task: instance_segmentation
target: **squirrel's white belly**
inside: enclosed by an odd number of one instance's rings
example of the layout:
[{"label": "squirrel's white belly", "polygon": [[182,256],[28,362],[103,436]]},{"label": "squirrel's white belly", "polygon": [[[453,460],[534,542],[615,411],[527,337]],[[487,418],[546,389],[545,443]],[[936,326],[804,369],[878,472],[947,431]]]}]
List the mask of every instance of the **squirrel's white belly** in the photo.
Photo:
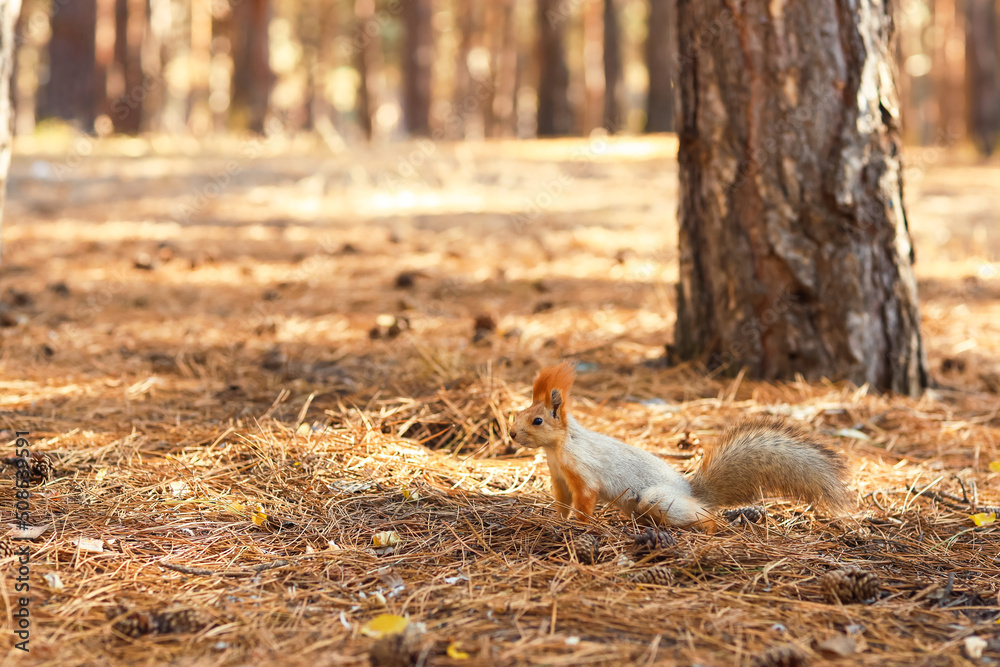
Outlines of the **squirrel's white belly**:
[{"label": "squirrel's white belly", "polygon": [[562,456],[573,459],[575,468],[590,487],[599,489],[599,498],[602,502],[611,503],[626,513],[636,512],[645,489],[657,487],[679,497],[690,497],[691,489],[685,478],[667,463],[650,453],[607,436],[586,430],[570,418],[570,434],[564,446]]}]

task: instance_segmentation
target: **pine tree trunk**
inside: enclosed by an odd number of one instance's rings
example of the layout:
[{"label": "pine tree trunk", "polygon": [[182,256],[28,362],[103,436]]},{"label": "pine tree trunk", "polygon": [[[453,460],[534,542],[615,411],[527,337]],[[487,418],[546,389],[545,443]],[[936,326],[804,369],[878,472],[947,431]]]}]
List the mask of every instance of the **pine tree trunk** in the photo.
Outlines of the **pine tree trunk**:
[{"label": "pine tree trunk", "polygon": [[497,0],[489,6],[500,14],[502,26],[498,32],[499,41],[494,57],[494,82],[496,87],[493,96],[492,107],[488,116],[488,136],[516,136],[516,102],[518,58],[515,6],[515,0]]},{"label": "pine tree trunk", "polygon": [[675,102],[674,85],[675,81],[674,62],[677,42],[676,19],[676,0],[650,0],[650,9],[646,46],[646,59],[649,82],[646,107],[647,117],[645,132],[666,132],[675,130]]},{"label": "pine tree trunk", "polygon": [[231,116],[235,115],[238,123],[244,125],[253,132],[263,133],[272,88],[274,84],[274,75],[270,68],[268,31],[271,15],[269,0],[244,0],[232,5],[232,32],[231,37],[233,60],[233,71],[231,105]]},{"label": "pine tree trunk", "polygon": [[138,134],[142,123],[143,105],[148,90],[144,86],[141,59],[141,48],[145,30],[146,18],[146,8],[144,0],[117,0],[115,20],[115,37],[114,56],[115,66],[121,81],[121,88],[116,93],[116,99],[110,100],[111,117],[116,133]]},{"label": "pine tree trunk", "polygon": [[622,67],[622,61],[620,31],[616,9],[615,0],[604,0],[603,7],[603,54],[604,74],[603,127],[611,133],[623,129],[625,119],[622,115],[623,104]]},{"label": "pine tree trunk", "polygon": [[407,0],[403,5],[403,15],[406,33],[403,73],[403,102],[406,131],[411,135],[428,135],[430,131],[430,111],[432,87],[432,70],[434,62],[434,45],[432,24],[433,10],[432,0]]},{"label": "pine tree trunk", "polygon": [[980,152],[987,157],[991,155],[1000,136],[1000,50],[998,44],[997,8],[995,0],[966,0],[966,57],[968,84],[970,125],[969,133]]},{"label": "pine tree trunk", "polygon": [[0,0],[0,227],[2,227],[3,210],[5,205],[8,173],[10,162],[12,143],[12,109],[10,84],[13,72],[15,43],[15,29],[20,11],[21,0]]},{"label": "pine tree trunk", "polygon": [[355,65],[359,75],[358,82],[358,123],[366,139],[371,140],[376,128],[375,115],[381,102],[381,89],[380,83],[382,64],[381,29],[374,23],[375,0],[355,0],[355,13],[356,23],[352,48],[356,61]]},{"label": "pine tree trunk", "polygon": [[49,79],[40,97],[39,116],[59,118],[78,122],[85,131],[92,131],[98,105],[98,92],[95,77],[96,0],[75,0],[59,4],[50,21],[51,33],[49,44]]},{"label": "pine tree trunk", "polygon": [[563,34],[568,17],[566,13],[567,9],[560,0],[538,0],[537,15],[540,39],[539,52],[540,81],[538,89],[537,132],[538,137],[566,135],[571,133],[574,123],[573,115],[568,98],[569,74],[563,49]]},{"label": "pine tree trunk", "polygon": [[725,0],[678,0],[680,72],[680,277],[674,351],[681,359],[704,359],[713,367],[746,368],[761,378],[828,377],[898,392],[917,393],[927,384],[925,353],[921,341],[912,249],[903,205],[896,91],[893,79],[893,25],[889,0],[747,0],[734,15]]}]

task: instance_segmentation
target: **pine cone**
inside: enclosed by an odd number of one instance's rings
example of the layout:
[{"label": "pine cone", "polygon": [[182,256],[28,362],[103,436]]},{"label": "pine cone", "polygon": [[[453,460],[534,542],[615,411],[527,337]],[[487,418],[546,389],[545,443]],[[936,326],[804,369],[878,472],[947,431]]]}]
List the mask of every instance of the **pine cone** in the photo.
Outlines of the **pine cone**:
[{"label": "pine cone", "polygon": [[576,555],[578,561],[582,564],[593,564],[599,561],[599,553],[601,541],[600,537],[585,533],[577,536],[573,539],[572,548]]},{"label": "pine cone", "polygon": [[669,568],[661,567],[652,567],[634,574],[631,580],[636,583],[653,584],[667,586],[672,585],[674,578],[673,572]]},{"label": "pine cone", "polygon": [[[36,452],[32,452],[27,463],[29,478],[32,483],[39,484],[49,481],[53,475],[53,468],[48,458],[44,453]],[[12,456],[4,458],[2,462],[9,466],[16,467],[25,465],[23,457]]]},{"label": "pine cone", "polygon": [[0,560],[11,556],[15,554],[17,549],[10,537],[4,536],[0,538]]},{"label": "pine cone", "polygon": [[193,609],[185,608],[170,609],[154,615],[155,630],[160,634],[196,633],[214,624],[212,618],[206,614]]},{"label": "pine cone", "polygon": [[139,610],[131,610],[123,605],[116,605],[106,610],[105,614],[109,620],[116,619],[112,625],[113,629],[123,635],[134,638],[153,633],[164,634],[195,633],[214,624],[213,619],[208,615],[192,609],[184,608],[168,609],[162,612],[154,612]]},{"label": "pine cone", "polygon": [[676,545],[676,541],[672,534],[666,531],[658,530],[652,528],[648,528],[642,533],[632,535],[636,548],[652,551],[665,548]]},{"label": "pine cone", "polygon": [[790,644],[770,649],[761,654],[753,657],[751,661],[751,667],[804,667],[807,663],[806,656],[796,647]]},{"label": "pine cone", "polygon": [[875,573],[868,572],[854,565],[844,568],[830,571],[823,575],[821,581],[825,594],[830,602],[854,603],[858,602],[868,603],[874,600],[879,590],[879,579]]},{"label": "pine cone", "polygon": [[756,524],[761,522],[767,516],[763,508],[753,506],[744,507],[726,510],[722,512],[723,517],[731,524],[738,525]]},{"label": "pine cone", "polygon": [[51,480],[54,472],[50,460],[46,455],[37,452],[32,454],[30,469],[32,481],[38,483],[43,483]]},{"label": "pine cone", "polygon": [[108,619],[116,619],[112,625],[112,629],[121,634],[129,637],[136,638],[153,632],[155,628],[155,622],[150,613],[142,611],[130,611],[122,605],[117,605],[106,610],[105,614]]}]

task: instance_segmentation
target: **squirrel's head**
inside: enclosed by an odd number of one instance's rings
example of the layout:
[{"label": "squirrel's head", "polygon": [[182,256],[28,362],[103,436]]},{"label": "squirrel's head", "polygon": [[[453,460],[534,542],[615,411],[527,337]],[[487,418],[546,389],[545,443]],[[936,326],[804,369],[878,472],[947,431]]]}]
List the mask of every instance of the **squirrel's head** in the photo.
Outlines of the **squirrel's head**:
[{"label": "squirrel's head", "polygon": [[555,448],[561,445],[565,440],[568,424],[567,400],[575,375],[573,367],[567,361],[559,365],[543,369],[535,381],[533,388],[533,402],[531,406],[515,415],[514,423],[510,430],[510,438],[522,446],[530,448],[546,447]]}]

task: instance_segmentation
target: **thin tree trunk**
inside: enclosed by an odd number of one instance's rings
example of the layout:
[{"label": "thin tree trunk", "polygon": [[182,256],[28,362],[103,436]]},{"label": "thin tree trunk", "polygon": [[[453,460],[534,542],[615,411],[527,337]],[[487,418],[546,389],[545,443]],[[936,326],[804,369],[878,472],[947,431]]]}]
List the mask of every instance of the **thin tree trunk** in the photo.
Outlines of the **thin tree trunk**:
[{"label": "thin tree trunk", "polygon": [[268,32],[271,14],[269,0],[245,0],[232,4],[232,30],[231,38],[233,58],[233,73],[231,103],[231,117],[255,133],[263,133],[275,77],[270,67]]},{"label": "thin tree trunk", "polygon": [[573,113],[568,100],[569,72],[566,64],[563,44],[565,25],[568,19],[567,8],[560,0],[537,0],[537,19],[539,31],[539,59],[540,77],[538,89],[537,132],[538,137],[567,135],[571,133],[574,125]]},{"label": "thin tree trunk", "polygon": [[[209,103],[210,87],[211,47],[213,27],[211,5],[203,0],[191,0],[190,11],[190,65],[189,69],[190,91],[190,111],[188,121],[190,129],[196,136],[205,134],[210,131],[213,125]],[[234,69],[239,70],[241,63],[234,63]],[[237,7],[250,6],[246,2]]]},{"label": "thin tree trunk", "polygon": [[356,67],[359,74],[358,85],[358,121],[363,133],[368,140],[372,139],[377,128],[375,116],[381,103],[381,72],[383,63],[381,41],[381,29],[375,22],[375,0],[355,0],[355,10],[356,26],[352,48],[356,57]]},{"label": "thin tree trunk", "polygon": [[898,392],[917,393],[927,384],[925,353],[921,342],[912,249],[903,205],[896,91],[893,79],[893,25],[888,0],[748,0],[734,14],[725,0],[678,0],[680,71],[680,276],[675,351],[681,359],[705,359],[714,367],[747,368],[757,378],[790,378],[800,372],[810,378],[831,377]]},{"label": "thin tree trunk", "polygon": [[470,55],[475,45],[477,27],[473,4],[459,3],[458,8],[458,25],[462,36],[456,53],[454,81],[451,111],[445,121],[444,128],[444,137],[462,139],[466,137],[466,125],[469,119],[468,114],[463,111],[463,104],[473,92],[474,81],[469,66]]},{"label": "thin tree trunk", "polygon": [[603,119],[603,127],[611,133],[621,130],[624,124],[623,107],[622,62],[620,29],[614,0],[604,0],[603,27],[604,100]]},{"label": "thin tree trunk", "polygon": [[648,32],[645,46],[648,80],[646,132],[666,132],[675,130],[675,87],[674,57],[677,51],[676,10],[676,0],[650,0],[650,11],[648,23]]},{"label": "thin tree trunk", "polygon": [[516,103],[518,56],[515,8],[515,0],[498,0],[497,4],[491,4],[501,15],[502,26],[500,42],[494,57],[494,83],[496,87],[494,92],[488,132],[489,136],[516,136]]},{"label": "thin tree trunk", "polygon": [[970,125],[969,132],[980,152],[987,157],[991,155],[1000,135],[1000,50],[998,46],[997,6],[995,0],[966,0],[967,25],[966,38],[966,57],[968,84]]},{"label": "thin tree trunk", "polygon": [[59,4],[50,21],[51,33],[49,44],[49,79],[40,97],[39,116],[60,118],[78,122],[85,131],[92,131],[98,107],[95,71],[96,0],[74,0],[70,2]]},{"label": "thin tree trunk", "polygon": [[13,72],[15,41],[15,28],[20,12],[21,0],[0,0],[0,227],[2,227],[3,210],[5,205],[8,173],[10,163],[12,144],[12,109],[10,84]]},{"label": "thin tree trunk", "polygon": [[29,136],[35,132],[35,112],[37,91],[37,64],[40,50],[37,37],[28,28],[28,11],[26,7],[20,14],[14,33],[25,37],[23,42],[14,44],[13,49],[12,76],[10,86],[13,102],[13,124],[15,136]]},{"label": "thin tree trunk", "polygon": [[172,47],[170,37],[173,27],[173,20],[170,9],[171,0],[149,0],[148,19],[146,30],[146,37],[143,42],[143,67],[148,78],[146,96],[143,102],[144,125],[148,130],[161,132],[167,130],[164,116],[169,100],[168,89],[164,76],[165,69],[172,57]]},{"label": "thin tree trunk", "polygon": [[581,70],[584,93],[579,116],[582,134],[587,137],[595,128],[604,127],[604,112],[606,85],[605,76],[603,11],[606,4],[601,0],[583,3],[580,8],[583,46],[582,53],[582,66]]},{"label": "thin tree trunk", "polygon": [[117,0],[115,22],[115,36],[114,57],[116,74],[119,84],[113,94],[114,99],[110,100],[111,116],[115,131],[119,133],[134,134],[138,133],[141,126],[146,89],[143,83],[143,73],[141,59],[141,50],[146,21],[146,8],[144,0]]},{"label": "thin tree trunk", "polygon": [[432,0],[407,0],[403,5],[402,11],[406,32],[403,72],[403,102],[405,125],[409,135],[426,135],[430,133],[430,111],[432,91],[432,71],[434,60],[434,44],[432,23],[433,11]]},{"label": "thin tree trunk", "polygon": [[922,143],[934,143],[941,134],[955,138],[963,137],[962,129],[967,131],[964,82],[965,68],[964,55],[961,49],[954,49],[953,44],[961,44],[965,37],[961,28],[961,16],[955,0],[931,0],[933,31],[926,32],[937,36],[928,40],[931,44],[932,67],[927,81],[928,119],[921,137]]}]

